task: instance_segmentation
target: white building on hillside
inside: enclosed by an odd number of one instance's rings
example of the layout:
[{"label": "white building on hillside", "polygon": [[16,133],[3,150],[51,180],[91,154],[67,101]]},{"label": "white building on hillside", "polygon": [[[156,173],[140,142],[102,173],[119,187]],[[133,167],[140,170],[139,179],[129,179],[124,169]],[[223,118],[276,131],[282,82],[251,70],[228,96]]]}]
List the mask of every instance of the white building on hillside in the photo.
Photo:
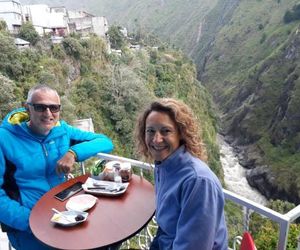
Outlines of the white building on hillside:
[{"label": "white building on hillside", "polygon": [[120,30],[120,32],[125,36],[123,37],[128,37],[128,32],[126,27],[122,27]]},{"label": "white building on hillside", "polygon": [[84,11],[76,11],[68,10],[68,19],[69,19],[68,23],[70,32],[79,33],[85,36],[92,32],[93,32],[91,20],[92,18],[94,16]]},{"label": "white building on hillside", "polygon": [[84,11],[74,11],[68,10],[69,26],[70,32],[73,32],[80,33],[84,36],[88,35],[90,33],[94,33],[99,36],[102,37],[106,37],[106,33],[108,30],[108,22],[106,18],[107,17],[95,17],[95,16]]},{"label": "white building on hillside", "polygon": [[15,38],[14,42],[18,49],[22,49],[29,48],[30,46],[30,42],[27,41],[20,38]]},{"label": "white building on hillside", "polygon": [[71,11],[62,6],[58,7],[50,7],[45,4],[21,5],[19,0],[0,0],[0,19],[3,19],[7,23],[8,29],[11,33],[18,33],[19,29],[23,22],[31,22],[37,32],[41,37],[49,33],[54,37],[62,37],[69,34],[71,32],[79,33],[83,36],[89,36],[90,33],[94,33],[100,37],[106,38],[106,34],[108,30],[108,23],[106,17],[98,17],[83,11]]},{"label": "white building on hillside", "polygon": [[54,35],[60,35],[62,36],[69,33],[68,30],[67,19],[66,15],[67,11],[64,7],[51,8],[47,5],[43,4],[37,4],[35,5],[23,5],[22,9],[24,20],[32,22],[34,27],[39,34],[39,35],[43,35],[48,33],[52,33]]},{"label": "white building on hillside", "polygon": [[102,37],[106,37],[106,34],[108,30],[108,22],[106,18],[107,17],[102,16],[100,17],[93,17],[92,20],[93,32],[99,36]]},{"label": "white building on hillside", "polygon": [[6,22],[8,30],[12,33],[18,33],[19,29],[22,24],[22,14],[21,5],[19,0],[9,0],[11,1],[5,0],[0,0],[0,19],[4,20]]}]

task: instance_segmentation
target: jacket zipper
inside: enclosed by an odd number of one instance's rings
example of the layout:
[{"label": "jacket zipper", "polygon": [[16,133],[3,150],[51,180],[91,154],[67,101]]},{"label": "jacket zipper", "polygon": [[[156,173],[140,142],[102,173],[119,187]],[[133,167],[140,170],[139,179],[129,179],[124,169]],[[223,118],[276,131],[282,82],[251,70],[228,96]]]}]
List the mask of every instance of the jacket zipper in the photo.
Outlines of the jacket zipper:
[{"label": "jacket zipper", "polygon": [[48,153],[45,145],[42,143],[42,147],[46,157],[48,157]]}]

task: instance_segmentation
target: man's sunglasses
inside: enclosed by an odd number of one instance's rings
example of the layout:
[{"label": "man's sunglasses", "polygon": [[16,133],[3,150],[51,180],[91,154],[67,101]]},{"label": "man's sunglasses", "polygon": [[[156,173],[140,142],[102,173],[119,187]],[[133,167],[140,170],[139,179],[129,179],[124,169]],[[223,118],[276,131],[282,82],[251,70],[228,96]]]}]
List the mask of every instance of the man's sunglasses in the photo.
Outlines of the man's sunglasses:
[{"label": "man's sunglasses", "polygon": [[45,112],[49,107],[50,112],[55,113],[59,112],[61,108],[61,105],[57,104],[46,105],[44,104],[26,103],[29,105],[33,107],[34,109],[34,111],[39,112]]}]

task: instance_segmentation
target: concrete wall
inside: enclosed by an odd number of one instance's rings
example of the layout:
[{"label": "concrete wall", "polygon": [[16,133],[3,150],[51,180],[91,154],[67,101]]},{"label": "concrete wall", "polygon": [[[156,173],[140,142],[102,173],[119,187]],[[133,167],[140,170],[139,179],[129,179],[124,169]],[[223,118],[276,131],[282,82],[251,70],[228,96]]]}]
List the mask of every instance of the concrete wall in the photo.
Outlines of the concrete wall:
[{"label": "concrete wall", "polygon": [[21,10],[21,6],[19,1],[0,1],[0,19],[4,20],[6,23],[9,31],[13,33],[19,32],[18,31],[22,23],[22,17]]}]

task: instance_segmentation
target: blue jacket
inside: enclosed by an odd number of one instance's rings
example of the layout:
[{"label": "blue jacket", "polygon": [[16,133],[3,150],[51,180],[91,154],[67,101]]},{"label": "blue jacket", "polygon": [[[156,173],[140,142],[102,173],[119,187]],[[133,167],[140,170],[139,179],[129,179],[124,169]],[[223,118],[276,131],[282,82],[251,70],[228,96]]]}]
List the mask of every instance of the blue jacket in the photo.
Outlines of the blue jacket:
[{"label": "blue jacket", "polygon": [[[11,112],[4,119],[0,127],[0,211],[0,221],[13,228],[23,231],[30,231],[29,226],[29,217],[31,209],[41,197],[44,194],[53,187],[64,181],[64,175],[56,175],[56,163],[70,148],[76,153],[78,161],[83,161],[99,152],[109,152],[113,150],[113,145],[110,139],[104,135],[84,131],[71,126],[63,121],[58,122],[46,137],[39,138],[30,133],[24,122],[28,121],[29,117],[25,109],[21,108]],[[6,171],[9,167],[13,170],[13,176],[20,193],[18,202],[9,197],[6,192],[8,176]]]},{"label": "blue jacket", "polygon": [[156,236],[152,244],[151,249],[172,250],[223,250],[228,249],[226,225],[224,215],[224,198],[221,185],[217,178],[207,165],[199,159],[194,157],[182,146],[160,164],[155,165],[155,179],[156,205],[156,218],[159,228]]}]

